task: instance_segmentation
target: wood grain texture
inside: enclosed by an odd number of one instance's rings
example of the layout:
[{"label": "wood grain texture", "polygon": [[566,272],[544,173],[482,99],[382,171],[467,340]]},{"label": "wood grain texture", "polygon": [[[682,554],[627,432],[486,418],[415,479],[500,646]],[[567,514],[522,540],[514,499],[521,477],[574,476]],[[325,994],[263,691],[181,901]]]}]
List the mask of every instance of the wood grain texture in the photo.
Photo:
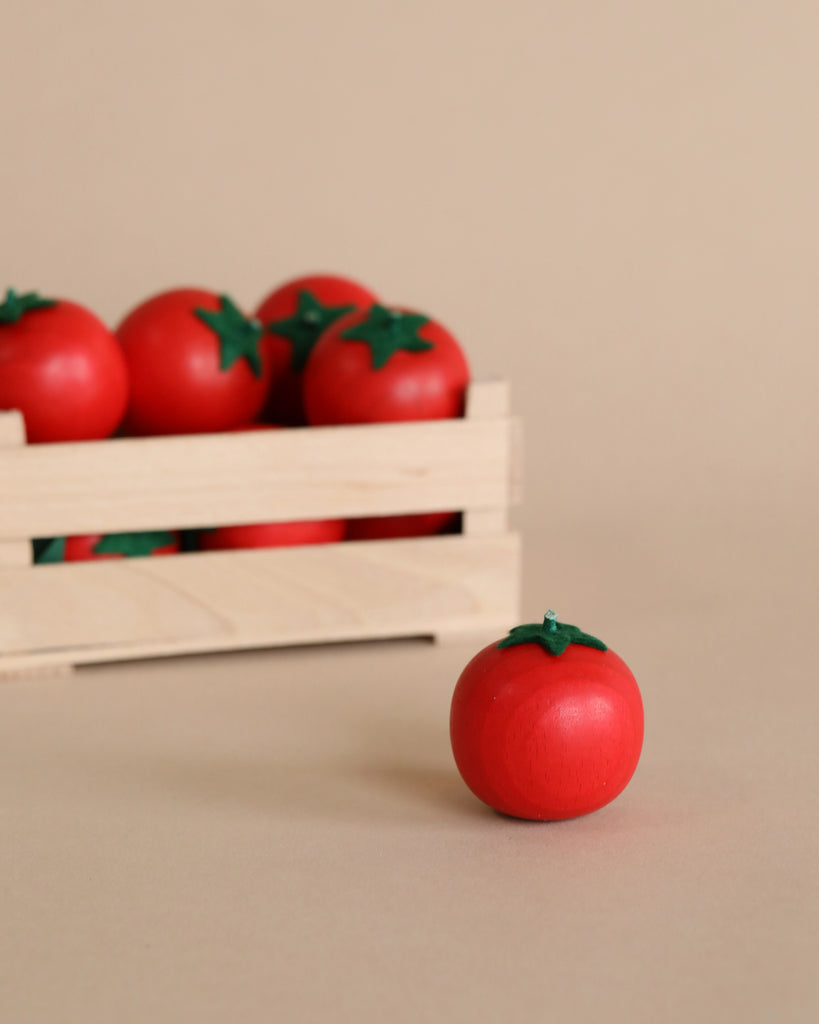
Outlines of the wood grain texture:
[{"label": "wood grain texture", "polygon": [[472,385],[468,405],[477,412],[465,419],[192,436],[104,440],[95,442],[0,447],[0,541],[65,534],[170,528],[191,528],[250,522],[434,511],[449,508],[495,508],[508,504],[512,424],[502,411],[509,404],[505,382]]},{"label": "wood grain texture", "polygon": [[[507,531],[508,523],[508,509],[518,474],[516,467],[518,457],[516,451],[520,438],[520,424],[514,417],[509,423],[508,449],[510,461],[502,468],[506,475],[506,499],[492,507],[465,507],[463,514],[463,532],[469,536],[500,535]],[[511,403],[508,381],[492,381],[470,389],[467,402],[466,415],[471,420],[495,420],[509,416]]]},{"label": "wood grain texture", "polygon": [[[19,411],[0,412],[0,453],[5,449],[16,449],[23,450],[26,442],[24,419]],[[30,542],[24,538],[27,534],[23,530],[17,538],[0,535],[0,565],[26,565],[32,562],[32,550]],[[0,510],[2,510],[3,495],[9,481],[0,474]]]},{"label": "wood grain texture", "polygon": [[[446,639],[503,632],[519,618],[520,539],[507,531],[507,512],[514,484],[519,423],[509,415],[509,387],[503,380],[471,385],[465,419],[453,420],[26,446],[19,414],[0,414],[0,672],[5,676],[90,662],[290,644],[423,635]],[[411,539],[32,566],[29,537],[218,524],[434,511],[454,507],[465,512],[462,535]]]},{"label": "wood grain texture", "polygon": [[0,568],[0,674],[64,662],[79,663],[172,654],[354,639],[445,634],[460,635],[506,629],[518,619],[519,541],[515,535],[475,538],[455,536],[244,551],[188,554],[174,557]]},{"label": "wood grain texture", "polygon": [[506,417],[510,414],[511,406],[511,392],[509,382],[504,380],[497,379],[473,383],[469,388],[467,395],[465,416],[469,419],[497,419]]},{"label": "wood grain texture", "polygon": [[500,535],[507,531],[508,516],[507,507],[501,506],[496,508],[482,509],[468,509],[463,514],[463,533],[468,536],[483,536]]}]

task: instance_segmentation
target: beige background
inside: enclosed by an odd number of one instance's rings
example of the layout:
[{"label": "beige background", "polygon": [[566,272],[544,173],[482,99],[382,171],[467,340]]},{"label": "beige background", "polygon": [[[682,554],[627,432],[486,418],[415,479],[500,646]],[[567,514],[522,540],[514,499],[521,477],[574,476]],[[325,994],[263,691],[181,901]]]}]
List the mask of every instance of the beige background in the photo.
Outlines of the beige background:
[{"label": "beige background", "polygon": [[433,312],[463,339],[477,376],[507,376],[527,429],[524,608],[528,619],[551,605],[612,644],[632,665],[646,698],[647,742],[635,781],[614,805],[588,818],[555,826],[512,823],[483,810],[465,791],[451,762],[445,723],[453,681],[473,649],[400,642],[103,668],[0,687],[0,1016],[7,1021],[593,1021],[811,1021],[819,1010],[816,805],[817,353],[819,7],[807,2],[431,2],[58,2],[3,2],[1,284],[75,298],[112,321],[156,289],[187,283],[227,290],[249,307],[283,278],[319,268],[360,277],[387,298]]}]

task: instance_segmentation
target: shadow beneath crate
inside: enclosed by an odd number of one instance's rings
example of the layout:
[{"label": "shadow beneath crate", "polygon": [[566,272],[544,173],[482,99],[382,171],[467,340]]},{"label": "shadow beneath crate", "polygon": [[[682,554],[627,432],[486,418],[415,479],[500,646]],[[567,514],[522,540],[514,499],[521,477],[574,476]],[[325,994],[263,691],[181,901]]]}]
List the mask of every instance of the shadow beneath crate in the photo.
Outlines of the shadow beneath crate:
[{"label": "shadow beneath crate", "polygon": [[[336,651],[353,653],[394,649],[405,645],[422,649],[450,643],[474,649],[477,637],[483,640],[485,633],[452,632],[440,634],[426,633],[400,634],[378,637],[359,637],[336,639],[319,642],[313,640],[297,641],[272,645],[267,644],[247,645],[237,648],[221,648],[188,652],[168,652],[130,657],[124,653],[106,660],[72,663],[66,669],[91,677],[112,671],[140,673],[143,669],[152,670],[176,667],[212,667],[221,666],[240,667],[243,658],[251,661],[259,657],[299,658],[307,654],[332,654]],[[52,674],[52,665],[42,669],[32,670],[32,674]],[[57,666],[57,670],[65,668],[62,664]]]}]

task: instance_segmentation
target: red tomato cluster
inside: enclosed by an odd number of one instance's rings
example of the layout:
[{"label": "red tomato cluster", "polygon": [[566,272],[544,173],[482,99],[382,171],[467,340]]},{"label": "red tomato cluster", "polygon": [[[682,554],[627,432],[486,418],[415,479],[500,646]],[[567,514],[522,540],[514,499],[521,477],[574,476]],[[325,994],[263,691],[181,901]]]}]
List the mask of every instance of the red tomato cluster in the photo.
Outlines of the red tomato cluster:
[{"label": "red tomato cluster", "polygon": [[[291,280],[270,292],[248,316],[229,296],[198,288],[177,288],[152,296],[132,309],[113,331],[88,310],[70,301],[8,291],[0,306],[0,410],[21,410],[29,443],[92,440],[110,437],[216,432],[269,426],[292,427],[446,418],[462,416],[470,369],[458,342],[441,324],[412,310],[382,304],[371,290],[349,279],[331,275],[310,275]],[[455,529],[457,513],[443,513],[295,523],[257,524],[200,531],[195,538],[150,533],[59,539],[39,543],[38,560],[134,556],[195,547],[206,549],[266,546],[421,535]]]}]

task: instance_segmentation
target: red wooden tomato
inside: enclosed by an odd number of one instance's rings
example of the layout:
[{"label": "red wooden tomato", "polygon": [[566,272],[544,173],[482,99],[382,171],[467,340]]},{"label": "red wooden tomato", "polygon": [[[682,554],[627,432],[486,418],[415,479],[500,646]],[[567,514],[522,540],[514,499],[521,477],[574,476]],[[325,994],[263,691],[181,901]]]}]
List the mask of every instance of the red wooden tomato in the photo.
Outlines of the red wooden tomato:
[{"label": "red wooden tomato", "polygon": [[289,522],[275,522],[258,524],[227,526],[201,531],[199,537],[199,545],[204,550],[238,549],[289,546],[338,542],[343,539],[345,527],[344,520],[309,520]]},{"label": "red wooden tomato", "polygon": [[304,378],[304,399],[308,423],[316,425],[421,420],[463,416],[465,392],[469,379],[469,368],[459,343],[442,325],[420,314],[375,304],[368,310],[351,313],[338,320],[321,335],[307,363]]},{"label": "red wooden tomato", "polygon": [[95,315],[80,305],[64,300],[43,299],[34,293],[18,295],[10,289],[0,308],[0,409],[18,409],[23,413],[28,441],[32,443],[99,439],[111,436],[125,413],[128,394],[128,381],[126,365],[115,337]]},{"label": "red wooden tomato", "polygon": [[116,559],[128,557],[140,557],[171,554],[181,550],[181,537],[177,531],[145,531],[141,532],[81,535],[54,538],[46,542],[35,543],[35,563],[44,563]]},{"label": "red wooden tomato", "polygon": [[[345,537],[345,520],[335,519],[261,523],[218,527],[213,529],[198,531],[198,546],[204,550],[243,549],[338,542]],[[235,428],[238,432],[282,429],[280,424],[257,424]]]},{"label": "red wooden tomato", "polygon": [[626,664],[600,641],[567,624],[559,624],[551,611],[541,623],[517,627],[503,641],[487,646],[467,664],[456,685],[451,704],[450,733],[454,758],[463,779],[476,796],[501,813],[532,820],[560,820],[589,813],[609,803],[625,788],[637,766],[643,742],[643,705],[637,684]]},{"label": "red wooden tomato", "polygon": [[356,518],[348,521],[346,537],[350,540],[393,539],[415,537],[444,533],[450,531],[457,525],[459,514],[455,512],[434,512],[428,513]]},{"label": "red wooden tomato", "polygon": [[244,316],[229,297],[204,290],[187,288],[167,291],[145,301],[128,314],[116,331],[126,359],[131,381],[131,395],[125,422],[126,431],[133,434],[167,434],[223,431],[255,419],[263,404],[272,379],[272,360],[261,324]]},{"label": "red wooden tomato", "polygon": [[307,275],[290,281],[272,291],[257,308],[255,315],[265,326],[268,333],[273,363],[273,379],[263,415],[274,422],[290,425],[302,425],[306,422],[302,394],[302,376],[308,358],[321,333],[342,316],[355,310],[369,308],[376,300],[375,295],[362,285],[342,277],[330,275]]}]

